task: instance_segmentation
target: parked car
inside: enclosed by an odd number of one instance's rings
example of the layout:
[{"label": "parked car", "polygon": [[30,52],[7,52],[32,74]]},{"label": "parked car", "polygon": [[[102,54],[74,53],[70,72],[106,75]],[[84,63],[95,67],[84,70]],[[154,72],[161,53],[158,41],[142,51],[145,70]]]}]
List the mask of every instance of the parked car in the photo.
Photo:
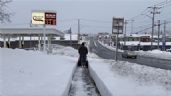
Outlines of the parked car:
[{"label": "parked car", "polygon": [[122,57],[125,58],[132,58],[136,59],[137,58],[137,54],[133,51],[126,50],[122,53]]}]

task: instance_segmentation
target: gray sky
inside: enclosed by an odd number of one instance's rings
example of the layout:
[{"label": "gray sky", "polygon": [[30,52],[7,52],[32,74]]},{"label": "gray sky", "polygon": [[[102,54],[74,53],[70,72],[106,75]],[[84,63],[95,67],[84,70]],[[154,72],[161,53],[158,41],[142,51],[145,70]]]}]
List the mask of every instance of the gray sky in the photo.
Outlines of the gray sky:
[{"label": "gray sky", "polygon": [[[70,28],[71,26],[73,33],[77,33],[77,19],[80,18],[81,20],[81,32],[87,33],[108,32],[110,33],[112,24],[111,24],[113,15],[114,16],[119,17],[124,17],[125,19],[129,19],[139,14],[148,7],[153,5],[159,2],[166,1],[164,0],[13,0],[13,2],[9,4],[8,9],[10,12],[15,13],[11,18],[12,22],[9,24],[4,24],[4,26],[21,27],[25,27],[23,26],[29,27],[29,23],[31,19],[31,11],[34,10],[53,10],[57,12],[57,24],[56,28],[60,30],[65,30]],[[134,25],[134,31],[137,31],[142,29],[137,26],[143,25],[147,25],[151,23],[151,19],[146,16],[139,16],[135,18]],[[165,14],[168,13],[168,9],[171,9],[170,7],[166,7],[168,8],[162,9],[163,13],[159,16],[156,18],[166,18],[171,20],[170,16],[171,12],[169,10],[170,14]],[[127,30],[130,31],[131,26],[131,23],[129,23]]]}]

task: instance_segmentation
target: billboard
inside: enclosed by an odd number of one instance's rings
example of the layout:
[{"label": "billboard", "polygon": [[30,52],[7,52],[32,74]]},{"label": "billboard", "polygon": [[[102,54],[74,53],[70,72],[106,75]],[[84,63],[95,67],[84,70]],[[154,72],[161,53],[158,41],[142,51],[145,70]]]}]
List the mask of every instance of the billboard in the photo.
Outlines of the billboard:
[{"label": "billboard", "polygon": [[114,17],[113,19],[112,28],[112,33],[115,34],[123,34],[124,20],[124,18],[118,18]]},{"label": "billboard", "polygon": [[44,12],[32,12],[32,24],[41,24],[39,25],[44,24],[45,24],[45,16]]},{"label": "billboard", "polygon": [[32,24],[45,25],[43,24],[48,25],[56,25],[56,13],[54,12],[50,12],[38,11],[34,11],[36,12],[32,12]]},{"label": "billboard", "polygon": [[48,25],[56,25],[56,13],[50,12],[45,12],[45,24]]}]

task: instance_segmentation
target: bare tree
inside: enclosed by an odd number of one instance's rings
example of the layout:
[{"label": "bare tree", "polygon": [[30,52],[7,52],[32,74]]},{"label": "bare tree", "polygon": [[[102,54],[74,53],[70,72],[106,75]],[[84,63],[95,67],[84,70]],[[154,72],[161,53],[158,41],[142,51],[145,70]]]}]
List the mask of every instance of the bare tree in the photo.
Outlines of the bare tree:
[{"label": "bare tree", "polygon": [[0,23],[10,22],[10,20],[11,12],[10,14],[7,10],[7,4],[11,2],[13,0],[0,0]]}]

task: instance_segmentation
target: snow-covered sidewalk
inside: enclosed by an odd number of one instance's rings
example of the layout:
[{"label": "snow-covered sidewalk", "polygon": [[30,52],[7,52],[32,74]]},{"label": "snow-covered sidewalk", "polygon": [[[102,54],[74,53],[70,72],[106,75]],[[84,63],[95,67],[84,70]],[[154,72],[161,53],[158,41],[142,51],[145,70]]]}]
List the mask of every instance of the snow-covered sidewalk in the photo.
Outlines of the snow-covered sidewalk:
[{"label": "snow-covered sidewalk", "polygon": [[[28,51],[17,49],[6,49],[0,48],[0,64],[1,68],[0,81],[0,88],[1,86],[0,92],[0,96],[67,96],[70,86],[72,78],[73,73],[75,70],[76,66],[77,58],[72,57],[67,55],[68,54],[60,54],[66,49],[62,48],[57,50],[61,52],[61,53],[56,53],[54,52],[55,55],[48,55],[41,52],[35,51]],[[70,52],[71,50],[73,48],[70,48]]]},{"label": "snow-covered sidewalk", "polygon": [[113,61],[108,60],[96,59],[89,59],[90,65],[89,67],[90,73],[92,76],[102,96],[170,96],[171,94],[171,71],[164,70],[140,65],[126,62],[122,62],[122,61],[117,63]]}]

